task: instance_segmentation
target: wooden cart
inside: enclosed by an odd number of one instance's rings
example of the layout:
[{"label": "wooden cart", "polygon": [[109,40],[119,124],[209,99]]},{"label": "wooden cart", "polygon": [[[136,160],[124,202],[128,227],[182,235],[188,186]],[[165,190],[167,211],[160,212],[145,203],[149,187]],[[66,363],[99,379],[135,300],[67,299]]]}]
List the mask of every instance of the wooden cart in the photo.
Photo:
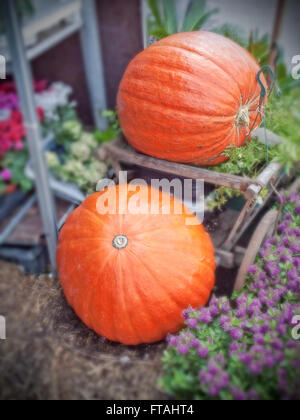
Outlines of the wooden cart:
[{"label": "wooden cart", "polygon": [[[171,176],[194,180],[201,179],[206,183],[216,186],[228,187],[240,191],[244,197],[244,203],[241,211],[235,211],[229,208],[219,214],[218,223],[222,228],[216,232],[212,232],[211,236],[216,250],[216,259],[218,265],[229,269],[239,267],[238,273],[235,282],[235,290],[241,289],[245,282],[245,277],[249,266],[253,263],[262,244],[266,238],[273,235],[279,212],[272,210],[268,211],[260,221],[246,247],[239,246],[239,241],[250,226],[266,206],[278,186],[284,175],[280,164],[272,162],[262,170],[258,177],[254,179],[213,171],[199,167],[157,159],[140,153],[131,148],[124,139],[120,138],[104,145],[98,151],[99,157],[108,159],[117,174],[123,169],[124,165],[132,165],[136,167],[153,170]],[[282,141],[279,137],[269,131],[268,136],[273,144]],[[268,188],[268,194],[264,200],[257,200],[263,188]],[[260,138],[262,134],[258,131],[256,135]]]}]

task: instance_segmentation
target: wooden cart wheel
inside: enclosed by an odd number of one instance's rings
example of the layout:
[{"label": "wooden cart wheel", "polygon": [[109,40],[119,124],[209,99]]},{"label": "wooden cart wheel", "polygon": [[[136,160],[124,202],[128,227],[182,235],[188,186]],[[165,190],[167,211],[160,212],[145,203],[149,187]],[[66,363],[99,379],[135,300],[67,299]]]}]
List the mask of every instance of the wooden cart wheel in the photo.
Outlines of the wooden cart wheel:
[{"label": "wooden cart wheel", "polygon": [[245,284],[246,280],[246,276],[250,265],[254,263],[256,257],[264,241],[272,236],[274,232],[274,229],[278,215],[278,211],[274,210],[270,210],[263,218],[257,227],[250,241],[246,252],[241,265],[238,272],[235,282],[234,290],[237,291],[241,290]]}]

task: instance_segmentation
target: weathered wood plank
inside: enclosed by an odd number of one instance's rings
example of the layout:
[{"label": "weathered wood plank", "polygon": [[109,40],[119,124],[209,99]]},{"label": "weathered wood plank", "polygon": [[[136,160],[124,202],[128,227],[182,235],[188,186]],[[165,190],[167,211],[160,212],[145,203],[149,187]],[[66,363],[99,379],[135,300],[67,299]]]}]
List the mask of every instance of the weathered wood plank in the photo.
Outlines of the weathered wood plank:
[{"label": "weathered wood plank", "polygon": [[124,143],[119,138],[117,140],[104,145],[105,151],[114,159],[124,163],[134,164],[143,167],[189,179],[202,179],[206,182],[215,185],[227,187],[234,189],[239,190],[245,194],[250,185],[257,185],[259,188],[259,183],[252,179],[225,173],[221,173],[190,165],[184,164],[158,159],[138,153],[132,149],[128,149],[124,148]]}]

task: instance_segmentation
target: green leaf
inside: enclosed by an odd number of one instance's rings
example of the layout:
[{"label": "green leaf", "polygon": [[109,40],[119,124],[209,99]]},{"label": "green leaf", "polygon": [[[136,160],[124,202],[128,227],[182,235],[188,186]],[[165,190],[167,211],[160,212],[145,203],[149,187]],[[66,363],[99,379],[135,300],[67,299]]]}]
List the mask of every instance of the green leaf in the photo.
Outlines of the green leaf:
[{"label": "green leaf", "polygon": [[148,0],[148,6],[151,11],[153,16],[155,20],[157,25],[165,29],[163,23],[162,19],[161,14],[157,0]]},{"label": "green leaf", "polygon": [[193,31],[200,30],[203,26],[210,18],[213,14],[215,14],[219,12],[219,9],[214,9],[202,15],[195,24],[191,30]]},{"label": "green leaf", "polygon": [[192,0],[189,4],[187,8],[186,14],[182,28],[182,31],[185,32],[199,30],[210,17],[214,14],[218,12],[218,9],[214,9],[205,13],[206,5],[206,0]]},{"label": "green leaf", "polygon": [[159,40],[164,38],[170,35],[168,34],[170,33],[166,32],[163,28],[161,29],[155,29],[151,32],[150,36],[151,35]]},{"label": "green leaf", "polygon": [[33,188],[33,184],[31,180],[27,178],[24,177],[20,182],[20,187],[23,192],[28,192]]},{"label": "green leaf", "polygon": [[215,30],[215,32],[221,34],[226,37],[233,40],[234,41],[245,48],[247,48],[248,44],[246,40],[245,39],[245,35],[243,31],[239,26],[230,24],[225,24]]},{"label": "green leaf", "polygon": [[182,28],[182,31],[185,32],[191,31],[194,26],[196,20],[204,13],[206,6],[206,0],[193,0],[188,4],[184,21]]},{"label": "green leaf", "polygon": [[114,140],[118,137],[118,133],[113,129],[112,128],[108,128],[108,129],[102,132],[98,131],[95,132],[94,136],[97,141],[101,143],[110,141]]},{"label": "green leaf", "polygon": [[178,31],[177,22],[177,18],[176,5],[173,0],[163,0],[164,17],[165,17],[166,30],[169,34],[173,34],[177,32]]}]

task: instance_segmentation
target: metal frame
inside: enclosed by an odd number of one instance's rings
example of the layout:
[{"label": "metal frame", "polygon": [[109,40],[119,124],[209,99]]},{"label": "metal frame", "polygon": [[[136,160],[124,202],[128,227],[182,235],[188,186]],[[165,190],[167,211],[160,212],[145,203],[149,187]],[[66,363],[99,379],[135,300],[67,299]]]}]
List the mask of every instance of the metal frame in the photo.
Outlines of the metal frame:
[{"label": "metal frame", "polygon": [[[55,208],[48,170],[44,160],[43,149],[43,144],[40,126],[37,116],[33,90],[32,75],[29,63],[30,58],[25,47],[22,33],[16,10],[16,0],[2,0],[1,5],[6,27],[7,39],[12,61],[12,66],[23,113],[27,142],[34,171],[37,196],[45,233],[50,263],[52,272],[56,272],[56,261],[57,233],[59,226],[57,226]],[[105,129],[107,122],[101,116],[101,110],[106,109],[106,96],[104,82],[104,75],[99,42],[99,34],[94,0],[84,0],[82,7],[82,25],[78,25],[55,39],[55,43],[52,42],[51,47],[76,31],[81,29],[81,42],[95,124],[100,129]],[[13,218],[0,237],[2,244],[32,206],[36,199],[35,195],[26,202],[24,206]],[[36,56],[45,51],[37,46]]]},{"label": "metal frame", "polygon": [[12,59],[12,63],[18,92],[20,97],[21,105],[27,137],[27,142],[31,158],[33,162],[35,171],[38,175],[36,181],[36,186],[40,211],[44,226],[51,268],[55,271],[56,265],[56,257],[57,233],[53,197],[49,186],[47,169],[42,151],[42,137],[34,100],[33,84],[31,70],[28,62],[26,56],[25,48],[16,9],[15,0],[3,0],[3,11],[5,20],[7,37],[9,47]]},{"label": "metal frame", "polygon": [[101,56],[102,55],[101,48],[101,43],[99,43],[100,36],[98,27],[96,7],[94,0],[84,0],[82,6],[82,12],[83,24],[81,30],[81,38],[82,50],[87,78],[88,85],[92,106],[95,125],[99,130],[103,130],[107,128],[107,120],[101,116],[102,112],[107,108],[105,87],[104,80],[104,71]]}]

